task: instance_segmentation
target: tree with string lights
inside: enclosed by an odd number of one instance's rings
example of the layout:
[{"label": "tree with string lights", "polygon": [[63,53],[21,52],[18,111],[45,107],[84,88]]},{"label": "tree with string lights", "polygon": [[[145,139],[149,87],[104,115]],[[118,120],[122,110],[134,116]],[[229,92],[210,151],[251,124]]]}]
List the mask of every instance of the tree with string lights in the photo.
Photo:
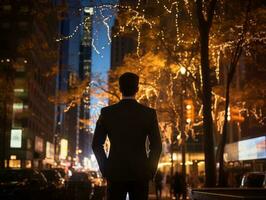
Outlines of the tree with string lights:
[{"label": "tree with string lights", "polygon": [[[234,36],[241,33],[241,19],[244,9],[238,9],[239,20],[233,21],[227,20],[227,16],[225,16],[225,11],[228,11],[228,6],[226,1],[199,1],[193,2],[186,1],[182,2],[172,1],[167,3],[159,1],[150,2],[145,4],[140,2],[129,6],[123,6],[119,9],[118,16],[118,25],[116,35],[125,34],[135,37],[137,44],[136,54],[131,57],[139,57],[139,66],[144,62],[150,52],[159,56],[160,59],[166,63],[165,68],[171,65],[175,65],[177,69],[183,66],[187,69],[188,73],[187,79],[191,82],[194,87],[191,87],[193,92],[198,98],[196,101],[203,104],[203,130],[205,137],[205,154],[206,186],[213,186],[217,183],[215,176],[216,172],[214,150],[213,120],[212,115],[215,110],[215,101],[219,98],[224,100],[223,96],[218,95],[212,90],[213,72],[214,76],[219,76],[220,64],[220,58],[222,54],[228,57],[233,52],[236,45]],[[257,35],[263,35],[263,31],[260,30],[244,40],[263,43],[265,40],[258,39]],[[229,6],[230,15],[233,16],[233,8]],[[150,79],[147,75],[144,80],[156,80],[156,78]],[[136,59],[132,59],[131,65],[136,63]],[[142,73],[142,67],[139,67],[139,73]],[[130,70],[130,68],[125,68],[122,70]],[[158,75],[160,78],[160,70],[158,70]]]}]

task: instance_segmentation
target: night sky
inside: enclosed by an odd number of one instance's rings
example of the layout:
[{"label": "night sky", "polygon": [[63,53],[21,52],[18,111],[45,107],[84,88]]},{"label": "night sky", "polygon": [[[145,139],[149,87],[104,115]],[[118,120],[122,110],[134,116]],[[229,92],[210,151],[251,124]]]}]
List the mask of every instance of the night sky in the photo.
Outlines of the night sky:
[{"label": "night sky", "polygon": [[[94,11],[93,30],[93,34],[94,46],[97,48],[92,50],[92,74],[101,74],[101,76],[105,79],[107,79],[106,72],[109,70],[110,66],[110,49],[111,47],[110,42],[107,35],[112,33],[108,32],[108,30],[105,24],[104,26],[103,20],[106,16],[107,17],[109,18],[105,21],[109,24],[110,29],[111,29],[114,19],[114,15],[115,11],[111,9],[106,9],[100,11],[100,9],[95,9]],[[110,4],[114,4],[118,1],[117,0],[113,0],[93,1],[86,1],[84,0],[83,3],[84,6],[93,5],[93,6],[97,5]],[[91,116],[94,116],[99,114],[100,108],[95,109],[93,105],[96,104],[98,100],[92,96],[91,97],[91,102],[92,106],[91,111]],[[94,125],[90,128],[94,129]],[[101,11],[102,11],[102,15],[101,16]]]}]

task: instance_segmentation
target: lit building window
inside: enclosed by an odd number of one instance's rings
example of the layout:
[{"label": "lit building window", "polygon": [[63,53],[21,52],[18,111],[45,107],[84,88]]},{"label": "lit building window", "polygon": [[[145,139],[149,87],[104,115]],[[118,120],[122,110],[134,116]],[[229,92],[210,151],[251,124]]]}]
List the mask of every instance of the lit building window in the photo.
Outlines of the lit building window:
[{"label": "lit building window", "polygon": [[15,88],[14,91],[16,93],[24,93],[25,90],[22,88]]},{"label": "lit building window", "polygon": [[68,150],[68,140],[64,139],[61,139],[60,142],[60,153],[59,158],[62,159],[66,159]]},{"label": "lit building window", "polygon": [[16,112],[22,112],[23,110],[23,103],[13,103],[13,110]]},{"label": "lit building window", "polygon": [[12,148],[21,148],[22,146],[22,130],[20,129],[12,129],[11,131],[10,146]]},{"label": "lit building window", "polygon": [[41,137],[35,136],[35,151],[38,152],[43,152],[43,147],[44,149],[43,144],[43,139]]},{"label": "lit building window", "polygon": [[32,167],[32,163],[31,160],[26,160],[26,164],[25,162],[26,166],[26,168],[31,168]]},{"label": "lit building window", "polygon": [[20,168],[21,166],[21,161],[19,160],[9,160],[9,167],[12,168]]}]

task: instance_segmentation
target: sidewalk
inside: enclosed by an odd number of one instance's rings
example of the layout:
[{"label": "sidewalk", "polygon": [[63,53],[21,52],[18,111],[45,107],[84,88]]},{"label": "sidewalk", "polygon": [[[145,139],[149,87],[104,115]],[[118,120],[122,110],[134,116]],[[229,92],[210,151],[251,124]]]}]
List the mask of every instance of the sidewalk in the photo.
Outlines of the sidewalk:
[{"label": "sidewalk", "polygon": [[[156,200],[156,195],[154,194],[149,194],[149,200]],[[170,198],[164,197],[163,196],[161,200],[170,200]]]},{"label": "sidewalk", "polygon": [[[156,200],[156,195],[154,194],[149,194],[149,200]],[[162,197],[162,199],[160,200],[171,200],[170,198],[171,197]],[[187,199],[188,200],[189,200],[188,196]],[[174,200],[176,199],[171,199]]]}]

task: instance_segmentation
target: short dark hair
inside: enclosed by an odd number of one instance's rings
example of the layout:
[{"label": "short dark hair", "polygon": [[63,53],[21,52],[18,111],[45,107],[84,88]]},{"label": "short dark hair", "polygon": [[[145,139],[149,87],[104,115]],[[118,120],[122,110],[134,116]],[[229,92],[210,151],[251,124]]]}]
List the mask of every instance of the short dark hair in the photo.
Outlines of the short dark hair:
[{"label": "short dark hair", "polygon": [[127,72],[123,74],[119,77],[119,84],[120,90],[123,96],[132,96],[136,94],[138,90],[139,78],[139,76],[135,74],[130,72]]}]

